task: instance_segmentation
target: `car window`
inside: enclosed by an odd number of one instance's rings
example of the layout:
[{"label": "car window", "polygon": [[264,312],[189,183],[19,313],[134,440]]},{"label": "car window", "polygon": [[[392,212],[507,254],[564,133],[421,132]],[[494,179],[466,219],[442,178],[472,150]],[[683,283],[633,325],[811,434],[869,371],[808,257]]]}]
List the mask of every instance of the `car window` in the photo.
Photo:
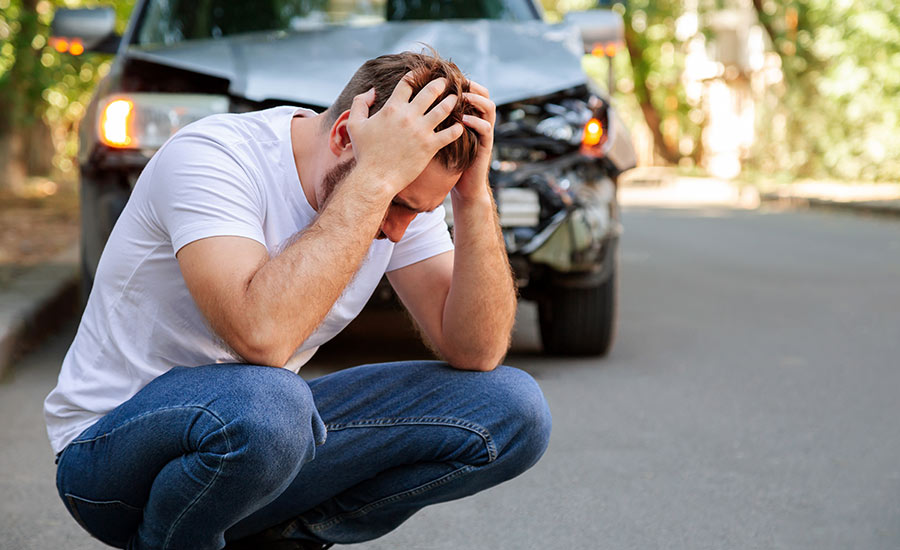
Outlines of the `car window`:
[{"label": "car window", "polygon": [[267,31],[299,31],[334,25],[367,25],[390,21],[473,19],[530,20],[539,17],[530,0],[262,0],[249,1],[229,0],[150,0],[141,19],[136,41],[141,45],[172,44],[188,40],[216,38],[243,33]]}]

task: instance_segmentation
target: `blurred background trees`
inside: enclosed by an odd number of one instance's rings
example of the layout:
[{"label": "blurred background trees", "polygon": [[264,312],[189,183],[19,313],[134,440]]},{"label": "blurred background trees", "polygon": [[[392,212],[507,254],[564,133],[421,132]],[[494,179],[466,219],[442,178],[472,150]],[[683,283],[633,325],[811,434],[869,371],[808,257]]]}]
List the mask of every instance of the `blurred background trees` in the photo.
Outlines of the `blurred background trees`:
[{"label": "blurred background trees", "polygon": [[[806,177],[852,180],[900,180],[900,26],[900,5],[890,0],[632,0],[616,2],[601,0],[602,6],[619,11],[626,24],[626,45],[612,57],[616,82],[615,101],[633,127],[643,163],[699,167],[730,178],[746,171],[782,179]],[[87,53],[77,57],[56,52],[48,44],[49,25],[57,7],[115,6],[122,31],[135,0],[0,0],[0,189],[22,189],[28,176],[47,176],[47,191],[57,182],[75,181],[76,128],[95,85],[109,70],[110,56]],[[559,20],[568,11],[596,7],[596,0],[541,0],[550,20]],[[586,56],[584,66],[600,83],[606,82],[606,61]]]},{"label": "blurred background trees", "polygon": [[19,193],[25,192],[25,181],[30,176],[52,177],[28,192],[52,192],[57,181],[72,181],[75,175],[77,146],[76,128],[97,82],[108,72],[111,59],[108,55],[87,54],[76,56],[58,53],[48,45],[49,27],[55,10],[60,7],[79,7],[93,5],[115,5],[122,31],[135,0],[117,0],[87,3],[79,0],[0,0],[0,188]]},{"label": "blurred background trees", "polygon": [[785,81],[771,93],[759,122],[761,129],[771,125],[777,132],[774,139],[758,139],[752,158],[754,166],[767,171],[782,171],[805,176],[860,180],[900,180],[900,23],[900,4],[892,0],[811,0],[784,2],[753,0],[754,9],[774,50],[780,58]]},{"label": "blurred background trees", "polygon": [[[616,98],[628,113],[639,109],[643,121],[633,117],[632,124],[645,124],[654,146],[653,162],[697,166],[731,177],[748,170],[759,176],[788,180],[799,178],[828,178],[856,181],[900,181],[900,3],[890,0],[629,0],[625,2],[603,2],[624,16],[628,51],[615,62],[618,78]],[[594,3],[575,0],[544,0],[545,7],[553,16]],[[602,65],[587,65],[602,72]]]}]

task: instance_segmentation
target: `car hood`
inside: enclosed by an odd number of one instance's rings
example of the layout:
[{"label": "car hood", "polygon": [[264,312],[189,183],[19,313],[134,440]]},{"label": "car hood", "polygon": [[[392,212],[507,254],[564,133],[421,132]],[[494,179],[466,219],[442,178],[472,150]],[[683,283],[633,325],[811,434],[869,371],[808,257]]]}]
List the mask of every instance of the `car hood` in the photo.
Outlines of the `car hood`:
[{"label": "car hood", "polygon": [[540,22],[513,22],[478,20],[469,22],[396,22],[360,27],[333,27],[289,33],[242,35],[213,40],[189,41],[172,46],[149,48],[130,47],[127,56],[229,79],[229,93],[255,101],[280,100],[325,108],[331,104],[357,69],[367,60],[382,54],[423,50],[423,44],[431,45],[445,58],[449,58],[459,66],[468,77],[486,86],[498,105],[551,93],[585,83],[586,77],[581,69],[582,42],[577,28]]}]

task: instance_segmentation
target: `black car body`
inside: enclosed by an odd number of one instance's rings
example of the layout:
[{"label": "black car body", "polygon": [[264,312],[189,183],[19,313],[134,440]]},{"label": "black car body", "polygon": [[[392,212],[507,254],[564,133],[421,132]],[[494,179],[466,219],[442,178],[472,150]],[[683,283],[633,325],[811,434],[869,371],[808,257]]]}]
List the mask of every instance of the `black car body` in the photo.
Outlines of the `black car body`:
[{"label": "black car body", "polygon": [[60,10],[54,21],[54,36],[83,42],[85,49],[116,54],[112,69],[99,86],[80,127],[83,274],[88,288],[104,245],[140,171],[158,147],[179,128],[210,113],[249,111],[287,103],[320,111],[328,107],[357,68],[367,59],[386,53],[420,49],[427,43],[459,65],[472,79],[487,86],[498,109],[491,179],[509,255],[523,298],[537,301],[544,349],[554,353],[605,354],[611,345],[615,324],[617,246],[620,228],[615,179],[635,162],[629,135],[604,94],[594,87],[580,67],[585,47],[621,39],[621,18],[609,11],[584,12],[559,25],[545,23],[539,5],[531,0],[483,0],[452,2],[437,0],[372,0],[364,3],[335,0],[271,0],[252,2],[221,0],[138,0],[127,30],[121,37],[112,34],[114,19],[111,10]]}]

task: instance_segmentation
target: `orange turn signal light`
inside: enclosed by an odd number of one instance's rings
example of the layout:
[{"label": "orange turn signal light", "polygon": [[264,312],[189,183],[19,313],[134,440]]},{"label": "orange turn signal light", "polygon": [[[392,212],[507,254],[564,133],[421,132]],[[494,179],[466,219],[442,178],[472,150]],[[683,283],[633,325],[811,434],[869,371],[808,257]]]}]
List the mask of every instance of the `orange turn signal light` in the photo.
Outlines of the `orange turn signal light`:
[{"label": "orange turn signal light", "polygon": [[51,37],[49,40],[49,45],[59,53],[69,53],[73,55],[78,56],[85,52],[84,46],[81,40],[77,39],[72,39],[70,42],[68,39],[61,37]]},{"label": "orange turn signal light", "polygon": [[111,147],[120,148],[128,147],[132,143],[132,139],[130,130],[134,111],[134,105],[132,101],[125,99],[116,99],[107,104],[101,114],[99,128],[99,135],[101,142]]},{"label": "orange turn signal light", "polygon": [[582,144],[586,146],[594,146],[600,143],[603,133],[603,127],[600,121],[596,118],[592,118],[585,124],[584,132],[582,140]]},{"label": "orange turn signal light", "polygon": [[69,50],[69,45],[68,41],[64,38],[51,38],[50,41],[51,46],[59,53],[64,53]]},{"label": "orange turn signal light", "polygon": [[622,44],[615,42],[601,43],[599,42],[594,44],[590,54],[596,57],[606,57],[613,58],[619,50]]}]

